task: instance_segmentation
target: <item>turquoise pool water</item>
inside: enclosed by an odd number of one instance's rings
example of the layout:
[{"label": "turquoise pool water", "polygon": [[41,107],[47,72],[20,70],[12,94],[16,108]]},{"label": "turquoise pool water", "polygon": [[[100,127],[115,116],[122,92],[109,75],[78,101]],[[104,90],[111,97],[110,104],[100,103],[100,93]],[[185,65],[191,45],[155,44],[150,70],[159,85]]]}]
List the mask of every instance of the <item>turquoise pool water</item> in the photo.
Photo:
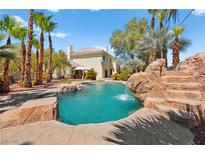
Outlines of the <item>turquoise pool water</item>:
[{"label": "turquoise pool water", "polygon": [[126,117],[131,114],[137,110],[141,107],[140,103],[132,96],[131,92],[127,89],[125,85],[121,83],[99,83],[95,84],[91,84],[85,85],[84,91],[78,91],[65,93],[58,96],[59,106],[59,115],[60,121],[69,124],[75,125],[79,124],[96,123],[118,120],[122,118]]}]

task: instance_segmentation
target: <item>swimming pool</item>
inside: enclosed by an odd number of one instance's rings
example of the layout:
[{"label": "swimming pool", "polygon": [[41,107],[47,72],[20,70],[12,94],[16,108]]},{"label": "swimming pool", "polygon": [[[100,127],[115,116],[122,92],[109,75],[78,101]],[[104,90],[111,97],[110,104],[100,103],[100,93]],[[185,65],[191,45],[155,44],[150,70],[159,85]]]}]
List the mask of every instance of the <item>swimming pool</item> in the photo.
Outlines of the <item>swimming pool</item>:
[{"label": "swimming pool", "polygon": [[119,83],[110,83],[104,82],[106,83],[86,84],[84,90],[80,91],[76,91],[64,93],[58,96],[59,108],[59,117],[60,121],[69,124],[75,125],[79,124],[96,123],[118,120],[122,118],[126,117],[142,107],[140,103],[134,98],[131,92],[127,89],[125,84]]}]

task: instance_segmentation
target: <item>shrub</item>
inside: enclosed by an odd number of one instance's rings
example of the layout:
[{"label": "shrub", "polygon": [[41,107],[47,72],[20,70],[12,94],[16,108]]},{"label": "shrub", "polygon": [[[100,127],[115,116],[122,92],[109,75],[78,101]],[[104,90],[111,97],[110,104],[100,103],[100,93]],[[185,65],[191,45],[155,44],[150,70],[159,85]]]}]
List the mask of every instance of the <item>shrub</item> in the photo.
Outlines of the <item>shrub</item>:
[{"label": "shrub", "polygon": [[120,80],[127,81],[130,76],[131,76],[131,72],[127,67],[123,67],[120,72]]},{"label": "shrub", "polygon": [[0,76],[0,92],[2,88],[2,78]]},{"label": "shrub", "polygon": [[85,74],[85,79],[96,80],[97,73],[93,70],[88,70]]},{"label": "shrub", "polygon": [[34,80],[32,80],[32,86],[35,86],[36,85],[36,81]]},{"label": "shrub", "polygon": [[111,74],[113,75],[111,76],[113,80],[120,80],[120,74],[118,73],[113,73],[115,74]]},{"label": "shrub", "polygon": [[45,72],[42,73],[42,78],[45,79],[47,79],[48,74]]}]

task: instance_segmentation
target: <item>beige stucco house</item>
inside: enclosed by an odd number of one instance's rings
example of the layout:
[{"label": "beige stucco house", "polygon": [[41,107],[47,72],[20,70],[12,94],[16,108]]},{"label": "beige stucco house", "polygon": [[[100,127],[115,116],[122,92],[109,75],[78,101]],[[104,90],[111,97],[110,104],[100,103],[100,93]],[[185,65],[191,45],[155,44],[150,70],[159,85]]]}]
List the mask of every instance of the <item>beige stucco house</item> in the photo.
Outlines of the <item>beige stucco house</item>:
[{"label": "beige stucco house", "polygon": [[111,77],[112,74],[117,72],[119,71],[119,67],[115,58],[110,54],[106,51],[101,49],[93,48],[87,48],[81,49],[77,51],[73,51],[73,49],[71,45],[68,47],[67,55],[68,53],[68,59],[71,63],[72,67],[68,72],[67,70],[67,77],[81,78],[83,73],[83,71],[94,69],[97,74],[97,78]]}]

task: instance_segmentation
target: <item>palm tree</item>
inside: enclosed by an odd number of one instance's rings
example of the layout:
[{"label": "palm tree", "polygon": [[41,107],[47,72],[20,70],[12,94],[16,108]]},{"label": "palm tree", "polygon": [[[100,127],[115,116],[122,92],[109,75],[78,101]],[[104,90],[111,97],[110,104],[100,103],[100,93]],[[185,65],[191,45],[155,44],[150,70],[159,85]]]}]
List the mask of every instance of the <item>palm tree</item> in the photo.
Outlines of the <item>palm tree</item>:
[{"label": "palm tree", "polygon": [[171,20],[172,19],[175,24],[179,16],[178,15],[178,10],[176,9],[165,9],[164,11],[166,14],[166,22],[168,22],[168,24]]},{"label": "palm tree", "polygon": [[24,83],[24,87],[30,88],[31,86],[32,88],[31,73],[31,54],[32,46],[33,30],[33,9],[30,9],[29,12],[28,27],[28,39],[27,48],[26,57],[25,68]]},{"label": "palm tree", "polygon": [[[12,59],[12,60],[16,58],[16,56],[15,52],[10,52],[9,49],[11,49],[15,46],[11,45],[3,45],[5,46],[0,46],[0,56],[1,58],[10,59],[8,60]],[[2,84],[5,82],[5,78],[2,83],[1,79],[0,78],[1,83],[0,84],[0,92],[7,92],[9,91],[5,91],[5,86],[4,88]],[[0,35],[0,42],[6,38],[6,35],[5,34],[1,32]],[[6,88],[7,90],[7,87]]]},{"label": "palm tree", "polygon": [[47,19],[46,26],[45,30],[48,34],[49,50],[49,56],[48,67],[48,71],[47,82],[51,82],[52,78],[52,52],[53,52],[51,35],[50,33],[56,28],[57,25],[58,24],[51,21],[52,17],[53,16],[48,16]]},{"label": "palm tree", "polygon": [[[148,9],[148,11],[151,15],[152,13],[151,27],[154,31],[155,23],[155,17],[157,13],[158,10],[156,9]],[[152,49],[150,49],[149,54],[149,64],[151,64],[153,59],[153,53]]]},{"label": "palm tree", "polygon": [[14,35],[14,37],[20,40],[21,42],[21,82],[22,84],[24,80],[25,68],[26,53],[25,40],[27,36],[27,28],[25,27],[21,27],[17,30],[16,31]]},{"label": "palm tree", "polygon": [[[172,20],[171,19],[175,22],[176,22],[178,15],[178,10],[176,9],[166,9],[158,11],[157,15],[159,22],[160,28],[163,28],[164,24],[165,19],[167,24],[168,23]],[[163,52],[159,53],[158,58],[159,56],[160,58],[162,53],[162,56],[165,59],[166,63],[166,67],[167,65],[167,54],[168,50],[167,48],[167,44],[164,44],[163,47],[162,51]],[[166,43],[166,41],[164,42]]]},{"label": "palm tree", "polygon": [[35,38],[33,37],[32,43],[33,45],[36,50],[36,55],[35,70],[35,83],[36,85],[39,81],[38,82],[39,72],[39,51],[38,51],[40,47],[40,45],[39,41]]},{"label": "palm tree", "polygon": [[40,30],[41,28],[40,39],[40,53],[39,68],[39,72],[38,83],[36,84],[43,84],[42,78],[43,68],[44,52],[44,33],[46,26],[46,15],[45,17],[44,13],[40,12],[39,13],[35,13],[34,16],[34,20],[36,25],[39,26]]},{"label": "palm tree", "polygon": [[162,52],[163,46],[165,44],[167,44],[168,47],[171,41],[172,41],[173,35],[173,34],[169,32],[169,28],[167,27],[163,27],[165,28],[160,28],[155,31],[152,28],[148,29],[144,35],[144,39],[143,40],[138,42],[137,44],[138,48],[138,51],[143,51],[145,52],[151,49],[154,53],[154,58],[156,58],[157,54],[157,53]]},{"label": "palm tree", "polygon": [[180,61],[180,51],[182,51],[186,49],[191,43],[191,41],[187,39],[183,38],[180,38],[180,37],[184,31],[184,27],[182,26],[176,26],[173,30],[175,36],[174,40],[172,44],[173,54],[173,69],[176,69],[177,66]]},{"label": "palm tree", "polygon": [[[16,22],[14,17],[10,16],[5,16],[1,22],[0,27],[0,29],[4,30],[6,32],[7,38],[6,45],[11,45],[11,38],[14,34],[17,28],[18,29],[20,25],[21,24]],[[2,86],[2,92],[6,92],[5,93],[9,92],[9,71],[8,73],[9,69],[10,60],[9,58],[5,58],[3,65],[3,69]]]}]

